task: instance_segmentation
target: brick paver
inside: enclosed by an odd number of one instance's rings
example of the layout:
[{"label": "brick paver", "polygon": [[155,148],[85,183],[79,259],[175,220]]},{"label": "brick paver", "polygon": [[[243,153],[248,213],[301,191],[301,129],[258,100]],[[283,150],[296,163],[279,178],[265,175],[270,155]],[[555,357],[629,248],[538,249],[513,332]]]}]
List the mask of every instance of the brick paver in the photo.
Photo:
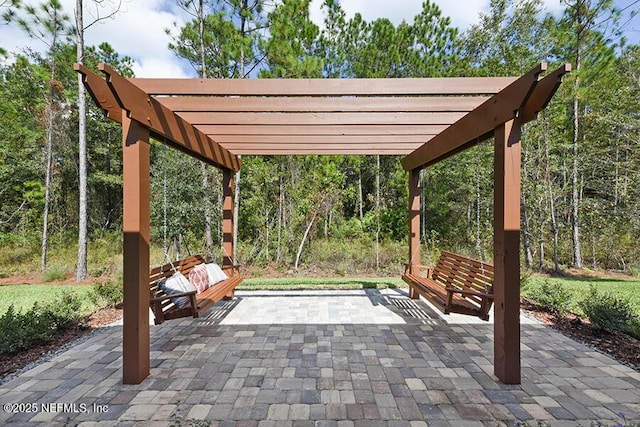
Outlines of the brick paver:
[{"label": "brick paver", "polygon": [[593,421],[611,425],[623,420],[640,422],[640,374],[591,349],[533,321],[522,320],[522,385],[502,385],[493,375],[493,325],[463,315],[441,316],[423,301],[409,300],[404,290],[366,291],[238,292],[235,300],[218,304],[203,318],[173,320],[151,328],[151,375],[140,385],[121,384],[121,324],[108,327],[54,358],[0,385],[0,424],[123,425],[176,425],[188,421],[207,420],[210,426],[339,426],[394,427],[514,425],[518,420],[534,426],[540,421],[549,425],[588,425]]}]

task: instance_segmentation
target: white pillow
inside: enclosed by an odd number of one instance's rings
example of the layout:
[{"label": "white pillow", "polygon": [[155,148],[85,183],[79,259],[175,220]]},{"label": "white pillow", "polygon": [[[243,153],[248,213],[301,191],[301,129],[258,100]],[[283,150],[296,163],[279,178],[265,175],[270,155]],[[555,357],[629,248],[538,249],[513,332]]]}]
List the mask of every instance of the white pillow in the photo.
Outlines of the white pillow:
[{"label": "white pillow", "polygon": [[207,263],[206,266],[209,277],[210,283],[210,287],[222,281],[227,279],[228,277],[223,271],[220,266],[214,263]]},{"label": "white pillow", "polygon": [[[168,295],[194,291],[197,289],[188,281],[186,277],[177,271],[174,275],[160,282],[159,285],[164,292]],[[181,297],[171,298],[171,301],[177,306],[181,308],[189,304],[190,298],[186,296]]]}]

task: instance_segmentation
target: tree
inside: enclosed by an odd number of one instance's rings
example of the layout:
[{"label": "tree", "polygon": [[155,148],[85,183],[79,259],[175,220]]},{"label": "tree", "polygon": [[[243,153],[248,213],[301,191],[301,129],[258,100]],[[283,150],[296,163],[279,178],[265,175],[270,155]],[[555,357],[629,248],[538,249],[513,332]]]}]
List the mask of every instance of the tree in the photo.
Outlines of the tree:
[{"label": "tree", "polygon": [[40,219],[44,197],[44,187],[41,176],[42,165],[40,161],[41,155],[41,142],[45,137],[40,120],[45,101],[43,97],[34,96],[42,91],[42,70],[23,55],[18,55],[11,64],[0,67],[0,141],[0,179],[0,232],[14,232],[25,237],[29,235],[31,225]]},{"label": "tree", "polygon": [[[194,18],[181,29],[180,33],[169,46],[179,56],[188,60],[202,79],[211,76],[219,78],[233,77],[235,73],[234,53],[238,50],[242,40],[238,35],[234,25],[230,21],[226,20],[223,12],[212,14],[205,14],[205,1],[184,0],[178,4]],[[213,176],[209,167],[201,161],[200,166],[202,175],[201,180],[204,210],[204,226],[205,256],[209,258],[213,256],[213,237],[211,224],[213,219],[212,208],[212,199],[213,195],[210,189],[210,181]],[[191,159],[185,159],[180,161],[188,164],[196,163]]]},{"label": "tree", "polygon": [[573,250],[573,263],[576,268],[581,268],[583,264],[580,236],[580,167],[580,146],[584,139],[581,124],[581,105],[580,101],[583,96],[583,81],[587,78],[593,79],[606,63],[612,60],[614,51],[606,39],[604,34],[600,29],[604,25],[612,23],[617,15],[613,8],[611,0],[562,0],[567,6],[563,16],[558,23],[557,42],[561,55],[572,63],[574,67],[572,74],[573,85],[572,90],[572,136],[571,199],[571,219]]},{"label": "tree", "polygon": [[322,62],[314,53],[316,40],[319,34],[319,28],[310,20],[309,9],[310,0],[284,0],[268,15],[269,27],[271,37],[265,40],[262,44],[266,57],[267,68],[260,71],[259,76],[265,78],[316,78],[321,76]]},{"label": "tree", "polygon": [[[262,28],[262,10],[263,0],[233,0],[217,1],[217,10],[210,14],[205,13],[206,2],[202,1],[185,0],[179,3],[194,19],[185,25],[169,47],[179,56],[188,60],[198,72],[201,77],[234,78],[246,78],[248,67],[250,73],[259,63],[257,49],[260,32]],[[210,170],[203,163],[202,168],[202,186],[205,197],[205,243],[207,254],[211,252],[212,243],[210,201],[211,195],[209,190]],[[240,170],[235,175],[234,222],[234,251],[237,251],[237,240],[238,212],[240,200]],[[232,255],[236,260],[236,252]]]},{"label": "tree", "polygon": [[507,0],[491,0],[489,12],[480,16],[479,23],[472,26],[463,36],[461,44],[461,60],[462,72],[466,75],[501,76],[520,75],[531,69],[536,63],[546,59],[548,48],[547,30],[539,18],[542,8],[542,0],[527,0],[523,1]]},{"label": "tree", "polygon": [[179,34],[169,46],[178,56],[187,60],[194,68],[200,77],[224,78],[239,77],[241,72],[239,66],[241,51],[248,48],[246,41],[241,35],[234,24],[227,17],[225,12],[221,11],[214,13],[200,16],[202,10],[198,7],[197,11],[198,15],[193,21],[189,22],[181,29]]},{"label": "tree", "polygon": [[[21,6],[21,0],[0,0],[0,17],[0,24],[7,24],[15,19],[15,14],[16,10]],[[0,49],[0,53],[3,53],[5,51]]]},{"label": "tree", "polygon": [[48,230],[48,219],[51,199],[52,165],[56,122],[62,106],[61,89],[56,78],[56,53],[59,47],[60,38],[69,38],[73,30],[69,24],[70,18],[62,12],[62,6],[59,0],[49,0],[36,7],[25,7],[26,16],[17,18],[18,25],[33,38],[40,40],[47,47],[50,71],[50,79],[48,85],[46,116],[45,173],[45,193],[43,213],[43,220],[41,254],[41,271],[46,270]]},{"label": "tree", "polygon": [[[451,27],[449,18],[443,17],[438,7],[429,1],[424,1],[422,9],[411,24],[403,22],[396,27],[386,18],[378,19],[371,23],[366,22],[359,13],[348,21],[339,4],[333,0],[326,0],[323,5],[325,12],[325,28],[317,44],[317,52],[325,61],[325,74],[331,77],[382,78],[441,76],[450,74],[455,63],[457,30]],[[366,227],[372,234],[375,240],[376,256],[376,270],[380,265],[380,241],[388,230],[399,231],[397,224],[403,224],[406,216],[406,174],[400,169],[397,157],[374,157],[362,161],[362,169],[375,172],[370,178],[372,194],[370,200],[374,215],[362,215]],[[359,173],[357,193],[362,207],[362,179]],[[390,178],[382,184],[380,176]],[[401,188],[400,193],[393,194],[396,188]]]},{"label": "tree", "polygon": [[[78,144],[79,150],[78,154],[79,192],[78,253],[76,273],[76,280],[80,281],[88,278],[87,261],[88,217],[87,182],[87,152],[86,129],[86,101],[85,88],[82,80],[83,76],[79,73],[77,77],[78,97]],[[76,45],[76,61],[82,65],[84,62],[85,48],[84,38],[85,30],[96,23],[113,16],[119,9],[119,5],[114,11],[103,17],[98,14],[89,24],[85,26],[84,19],[84,0],[76,0],[75,21]]]}]

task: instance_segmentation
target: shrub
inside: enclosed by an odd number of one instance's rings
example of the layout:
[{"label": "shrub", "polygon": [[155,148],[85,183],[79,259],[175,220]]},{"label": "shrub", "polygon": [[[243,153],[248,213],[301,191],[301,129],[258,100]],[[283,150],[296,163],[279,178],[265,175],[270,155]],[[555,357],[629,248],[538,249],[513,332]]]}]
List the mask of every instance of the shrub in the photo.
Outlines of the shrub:
[{"label": "shrub", "polygon": [[582,309],[589,320],[594,324],[602,328],[607,329],[625,331],[632,331],[634,325],[638,324],[638,320],[629,301],[615,296],[609,293],[599,293],[594,285],[591,285],[589,295],[579,303],[580,308]]},{"label": "shrub", "polygon": [[558,314],[559,315],[564,315],[568,310],[571,300],[571,292],[563,285],[559,283],[555,284],[550,283],[548,280],[544,280],[538,289],[532,291],[532,298],[539,304],[548,310]]},{"label": "shrub", "polygon": [[43,280],[46,282],[50,282],[62,280],[66,279],[66,268],[63,266],[52,266],[45,271],[43,275]]},{"label": "shrub", "polygon": [[82,304],[82,299],[75,294],[70,292],[63,292],[60,296],[51,302],[44,306],[44,310],[48,317],[53,328],[58,331],[67,329],[76,324],[80,318],[80,311]]},{"label": "shrub", "polygon": [[104,282],[100,282],[93,285],[93,289],[89,295],[90,300],[98,307],[113,307],[119,304],[123,301],[123,288],[122,283],[110,280]]},{"label": "shrub", "polygon": [[76,324],[80,317],[81,299],[76,295],[66,292],[56,299],[42,306],[36,302],[27,312],[16,311],[12,304],[0,318],[0,353],[11,353],[26,349],[38,344],[44,343],[50,340],[56,332],[67,329]]}]

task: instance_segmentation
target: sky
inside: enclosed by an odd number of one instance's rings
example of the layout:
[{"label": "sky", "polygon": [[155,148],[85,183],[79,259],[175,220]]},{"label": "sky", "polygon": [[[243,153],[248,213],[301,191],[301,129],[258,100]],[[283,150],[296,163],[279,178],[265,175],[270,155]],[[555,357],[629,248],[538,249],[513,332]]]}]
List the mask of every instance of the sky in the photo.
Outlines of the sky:
[{"label": "sky", "polygon": [[[110,43],[118,54],[129,56],[135,60],[134,71],[137,77],[196,77],[195,71],[187,64],[178,60],[167,47],[171,39],[164,30],[182,26],[189,17],[177,9],[173,0],[105,0],[99,8],[85,6],[85,26],[92,21],[92,17],[108,15],[116,4],[122,2],[120,12],[113,18],[102,21],[90,27],[87,31],[85,37],[87,45],[97,45],[104,41]],[[349,18],[359,11],[365,20],[371,21],[384,16],[397,25],[404,19],[410,23],[421,9],[422,0],[341,0],[341,5]],[[478,21],[480,14],[488,11],[489,0],[431,0],[439,6],[443,14],[450,17],[453,25],[463,31]],[[40,41],[31,39],[13,25],[0,25],[0,45],[11,52],[20,51],[26,46],[42,52],[46,48]],[[323,21],[320,6],[323,0],[312,0],[311,15],[318,25]],[[563,10],[559,0],[544,0],[546,11],[557,15]],[[640,17],[627,26],[630,37],[640,38]],[[60,0],[66,13],[73,16],[75,5],[75,0]],[[616,0],[617,7],[625,7],[634,0]],[[37,2],[22,1],[33,4]]]}]

